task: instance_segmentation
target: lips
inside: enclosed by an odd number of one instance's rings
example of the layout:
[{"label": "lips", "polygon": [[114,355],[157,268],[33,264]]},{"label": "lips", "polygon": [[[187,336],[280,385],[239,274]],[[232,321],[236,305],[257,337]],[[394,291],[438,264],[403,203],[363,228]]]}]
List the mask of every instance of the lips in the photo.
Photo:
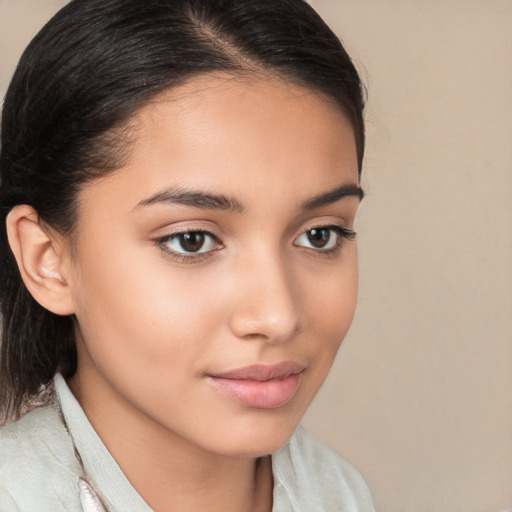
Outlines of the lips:
[{"label": "lips", "polygon": [[272,365],[252,365],[216,374],[212,374],[207,377],[208,382],[219,391],[231,399],[247,407],[262,409],[272,409],[280,407],[289,402],[299,388],[305,366],[295,362],[287,361]]}]

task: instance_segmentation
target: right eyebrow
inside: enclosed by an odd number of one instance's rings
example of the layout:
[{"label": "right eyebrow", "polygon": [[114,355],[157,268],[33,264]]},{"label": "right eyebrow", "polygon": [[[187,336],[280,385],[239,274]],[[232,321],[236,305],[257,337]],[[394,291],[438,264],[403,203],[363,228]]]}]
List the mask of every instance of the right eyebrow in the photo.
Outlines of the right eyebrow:
[{"label": "right eyebrow", "polygon": [[235,212],[239,213],[243,212],[244,208],[243,204],[236,199],[232,197],[220,194],[212,193],[206,191],[185,189],[181,188],[173,188],[171,187],[155,194],[139,202],[135,208],[161,203],[168,204],[176,204],[211,210],[221,210]]}]

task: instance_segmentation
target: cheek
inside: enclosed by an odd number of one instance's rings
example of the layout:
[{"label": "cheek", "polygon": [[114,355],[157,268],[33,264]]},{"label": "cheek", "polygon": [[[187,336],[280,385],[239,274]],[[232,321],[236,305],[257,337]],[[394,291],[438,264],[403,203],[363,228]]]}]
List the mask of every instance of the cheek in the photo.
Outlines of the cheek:
[{"label": "cheek", "polygon": [[358,274],[357,267],[357,254],[355,244],[350,250],[346,252],[342,263],[331,268],[326,267],[320,272],[310,274],[308,280],[304,283],[307,288],[303,293],[305,314],[304,315],[305,320],[309,325],[304,326],[310,330],[316,346],[316,356],[326,372],[330,368],[338,349],[350,326],[354,315],[357,297]]},{"label": "cheek", "polygon": [[349,250],[345,251],[342,262],[331,267],[327,266],[320,271],[309,273],[308,290],[304,291],[303,295],[306,299],[310,317],[314,317],[317,323],[322,329],[334,333],[345,333],[351,322],[355,309],[357,297],[358,272],[357,265],[357,252],[354,244]]},{"label": "cheek", "polygon": [[168,370],[170,366],[182,366],[197,358],[207,342],[207,335],[212,335],[219,326],[221,304],[206,281],[193,276],[187,269],[178,269],[164,262],[156,250],[148,259],[146,251],[139,253],[135,250],[130,251],[130,257],[112,257],[107,251],[92,258],[84,257],[80,278],[79,293],[77,297],[77,316],[83,337],[94,360],[99,365],[112,367],[130,366],[131,370],[143,373],[149,371]]},{"label": "cheek", "polygon": [[301,284],[303,330],[300,336],[301,347],[308,356],[310,363],[309,369],[305,377],[305,385],[302,389],[302,415],[311,402],[329,373],[339,348],[350,326],[354,314],[357,296],[357,255],[355,246],[345,252],[343,260],[332,265],[317,266],[315,272],[305,271]]}]

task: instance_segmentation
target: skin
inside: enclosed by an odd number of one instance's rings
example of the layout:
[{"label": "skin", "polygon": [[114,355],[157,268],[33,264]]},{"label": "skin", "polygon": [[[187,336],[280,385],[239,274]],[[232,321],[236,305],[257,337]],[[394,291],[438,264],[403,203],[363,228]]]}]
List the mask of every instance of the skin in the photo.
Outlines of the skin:
[{"label": "skin", "polygon": [[[344,185],[358,186],[356,150],[351,126],[331,103],[318,94],[278,80],[249,77],[206,76],[166,92],[138,113],[133,121],[136,137],[125,167],[88,185],[80,193],[79,219],[72,247],[63,240],[58,271],[67,290],[66,301],[77,320],[78,371],[68,383],[95,429],[137,491],[154,510],[271,511],[272,503],[271,455],[287,442],[326,376],[353,317],[357,292],[357,254],[355,240],[342,238],[326,227],[336,251],[312,247],[307,236],[308,230],[329,225],[352,229],[360,198],[352,194],[327,204],[304,209],[304,203]],[[298,389],[285,404],[270,409],[243,405],[213,386],[207,376],[254,364],[270,365],[289,360],[303,366]],[[225,195],[237,202],[236,209],[203,208],[154,199],[163,191],[177,188]],[[186,258],[171,251],[183,250],[179,238],[161,240],[186,230],[212,232],[200,252]]]}]

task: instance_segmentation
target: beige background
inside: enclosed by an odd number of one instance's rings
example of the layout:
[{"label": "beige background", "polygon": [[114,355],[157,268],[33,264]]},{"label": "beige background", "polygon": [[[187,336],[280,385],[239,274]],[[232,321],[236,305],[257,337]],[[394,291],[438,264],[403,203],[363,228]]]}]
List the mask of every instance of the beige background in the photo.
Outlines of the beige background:
[{"label": "beige background", "polygon": [[[333,372],[306,417],[306,426],[351,461],[363,473],[373,491],[378,512],[503,512],[512,506],[512,48],[512,0],[389,0],[313,0],[313,4],[343,39],[368,85],[368,147],[363,184],[369,193],[358,220],[360,239],[360,301],[353,328],[345,341]],[[2,95],[22,48],[63,1],[55,0],[0,0],[0,91]]]}]

